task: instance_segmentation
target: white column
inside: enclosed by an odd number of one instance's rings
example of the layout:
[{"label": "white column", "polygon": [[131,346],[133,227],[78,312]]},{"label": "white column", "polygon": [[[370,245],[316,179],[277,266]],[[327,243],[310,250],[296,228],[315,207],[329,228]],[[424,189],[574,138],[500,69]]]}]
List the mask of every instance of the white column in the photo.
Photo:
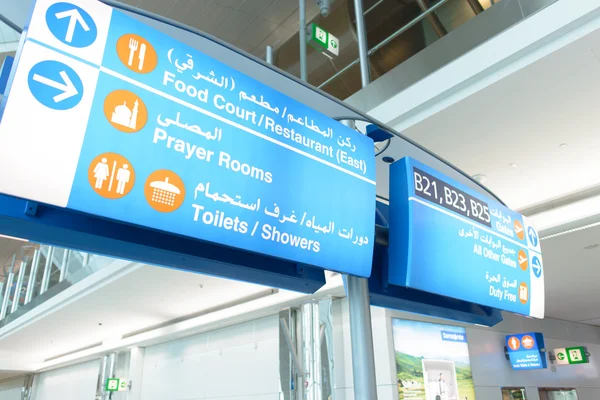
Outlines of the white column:
[{"label": "white column", "polygon": [[135,347],[131,349],[129,367],[128,378],[131,383],[131,387],[129,391],[127,396],[127,400],[140,400],[142,399],[141,395],[143,371],[144,356],[145,350],[144,348]]}]

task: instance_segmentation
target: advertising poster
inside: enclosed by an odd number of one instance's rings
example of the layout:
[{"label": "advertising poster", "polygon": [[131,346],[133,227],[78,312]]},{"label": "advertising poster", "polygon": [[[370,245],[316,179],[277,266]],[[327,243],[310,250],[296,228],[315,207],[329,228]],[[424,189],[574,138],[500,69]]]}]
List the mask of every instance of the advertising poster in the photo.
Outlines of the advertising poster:
[{"label": "advertising poster", "polygon": [[392,322],[399,394],[399,399],[430,400],[475,400],[475,394],[465,328],[435,324],[416,321],[393,319]]}]

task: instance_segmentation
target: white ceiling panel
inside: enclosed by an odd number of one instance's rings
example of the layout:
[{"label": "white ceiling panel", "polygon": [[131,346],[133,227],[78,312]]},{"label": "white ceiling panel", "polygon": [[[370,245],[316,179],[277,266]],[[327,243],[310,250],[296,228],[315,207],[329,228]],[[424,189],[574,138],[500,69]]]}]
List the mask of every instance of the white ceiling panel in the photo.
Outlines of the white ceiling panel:
[{"label": "white ceiling panel", "polygon": [[256,17],[250,14],[234,9],[223,21],[216,30],[216,36],[230,43],[234,42],[256,19]]},{"label": "white ceiling panel", "polygon": [[268,21],[262,17],[258,17],[243,33],[239,38],[237,42],[251,46],[256,47],[278,28],[278,24]]},{"label": "white ceiling panel", "polygon": [[241,4],[238,8],[239,11],[245,12],[253,15],[258,16],[262,15],[263,13],[275,0],[247,0]]},{"label": "white ceiling panel", "polygon": [[160,15],[164,16],[168,15],[168,13],[173,6],[177,0],[131,0],[137,2],[136,6],[147,11]]},{"label": "white ceiling panel", "polygon": [[233,11],[233,9],[219,4],[213,1],[211,2],[198,13],[192,17],[193,21],[192,26],[193,26],[204,31],[218,36],[217,29]]},{"label": "white ceiling panel", "polygon": [[232,8],[233,9],[237,8],[245,2],[245,0],[214,0],[214,2],[226,7]]},{"label": "white ceiling panel", "polygon": [[283,23],[298,7],[298,1],[294,0],[276,0],[260,15],[265,19],[274,23],[279,24]]},{"label": "white ceiling panel", "polygon": [[194,23],[201,15],[208,4],[210,4],[211,0],[177,0],[170,9],[167,16],[177,21],[197,28],[203,30],[203,29],[195,24]]}]

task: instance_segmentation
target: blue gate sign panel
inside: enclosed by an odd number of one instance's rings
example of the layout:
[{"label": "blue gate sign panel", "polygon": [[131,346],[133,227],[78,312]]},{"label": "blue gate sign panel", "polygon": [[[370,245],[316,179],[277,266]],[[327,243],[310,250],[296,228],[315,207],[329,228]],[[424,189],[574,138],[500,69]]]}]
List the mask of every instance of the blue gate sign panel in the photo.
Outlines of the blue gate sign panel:
[{"label": "blue gate sign panel", "polygon": [[389,284],[408,287],[528,316],[544,318],[544,276],[540,244],[536,231],[522,215],[409,157],[398,161],[391,166],[390,191],[390,213]]},{"label": "blue gate sign panel", "polygon": [[547,360],[545,351],[544,339],[542,333],[526,333],[506,336],[506,347],[512,367],[514,370],[524,370],[543,369],[547,368]]},{"label": "blue gate sign panel", "polygon": [[375,163],[373,142],[369,138],[174,39],[96,0],[37,1],[28,26],[0,124],[0,169],[14,172],[0,176],[0,192],[120,221],[336,271],[365,277],[370,275],[373,250],[375,214]]}]

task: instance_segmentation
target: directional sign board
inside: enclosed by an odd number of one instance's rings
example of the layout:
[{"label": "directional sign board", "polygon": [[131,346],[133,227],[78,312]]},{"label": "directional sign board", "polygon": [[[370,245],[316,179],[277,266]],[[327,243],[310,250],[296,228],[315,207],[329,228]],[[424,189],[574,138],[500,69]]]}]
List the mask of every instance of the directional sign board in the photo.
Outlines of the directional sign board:
[{"label": "directional sign board", "polygon": [[129,383],[127,379],[119,378],[108,378],[106,381],[105,387],[105,391],[108,392],[119,392],[126,391],[129,387]]},{"label": "directional sign board", "polygon": [[526,334],[510,335],[506,336],[506,346],[513,369],[522,370],[543,369],[547,367],[547,361],[544,349],[544,339],[542,333],[524,333]]},{"label": "directional sign board", "polygon": [[315,23],[312,23],[310,29],[311,34],[308,42],[311,46],[320,51],[324,54],[331,58],[339,55],[339,39]]},{"label": "directional sign board", "polygon": [[390,191],[390,215],[389,284],[408,287],[524,315],[544,318],[544,276],[540,244],[535,230],[523,216],[413,159],[405,158],[393,164],[391,168]]},{"label": "directional sign board", "polygon": [[0,192],[111,219],[328,269],[363,276],[370,275],[373,247],[375,204],[375,164],[372,140],[142,23],[95,0],[38,0],[30,20],[0,125],[0,168],[13,173],[0,175]]},{"label": "directional sign board", "polygon": [[105,385],[105,391],[108,392],[115,392],[119,391],[119,386],[120,380],[117,378],[108,378]]},{"label": "directional sign board", "polygon": [[560,348],[554,350],[555,360],[557,365],[566,365],[581,364],[590,363],[587,354],[587,348],[579,346],[581,347]]}]

